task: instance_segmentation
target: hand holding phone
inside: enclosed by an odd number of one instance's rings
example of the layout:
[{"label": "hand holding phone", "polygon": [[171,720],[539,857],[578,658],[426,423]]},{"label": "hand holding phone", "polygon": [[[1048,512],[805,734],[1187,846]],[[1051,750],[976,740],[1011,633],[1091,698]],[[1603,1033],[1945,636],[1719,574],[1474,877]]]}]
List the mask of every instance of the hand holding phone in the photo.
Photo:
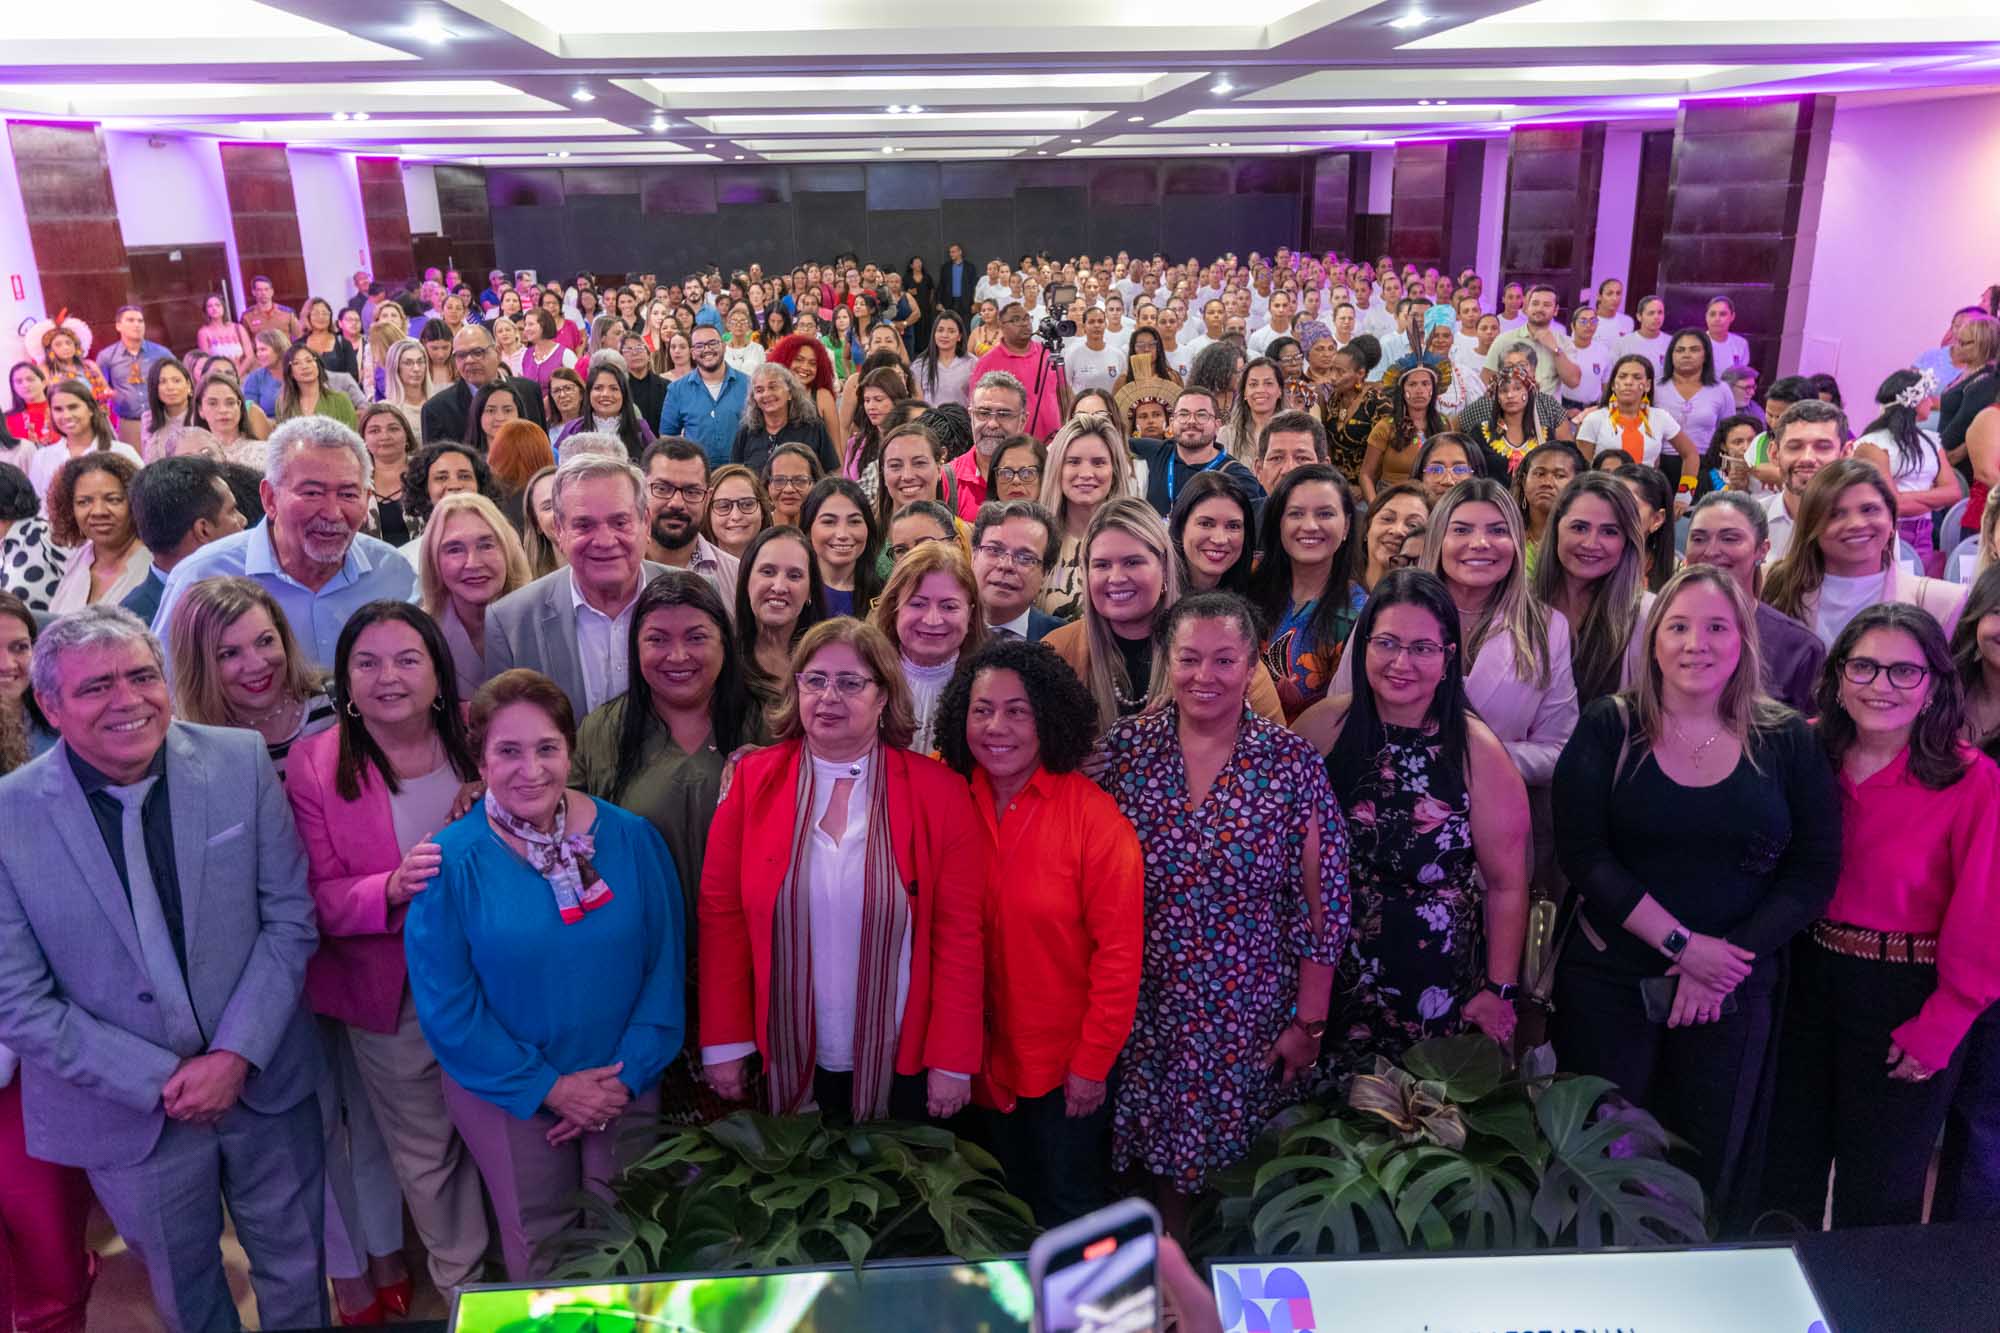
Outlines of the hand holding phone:
[{"label": "hand holding phone", "polygon": [[1149,1333],[1158,1326],[1161,1219],[1153,1206],[1136,1199],[1114,1204],[1048,1232],[1036,1239],[1029,1252],[1029,1277],[1036,1296],[1036,1327],[1039,1333]]}]

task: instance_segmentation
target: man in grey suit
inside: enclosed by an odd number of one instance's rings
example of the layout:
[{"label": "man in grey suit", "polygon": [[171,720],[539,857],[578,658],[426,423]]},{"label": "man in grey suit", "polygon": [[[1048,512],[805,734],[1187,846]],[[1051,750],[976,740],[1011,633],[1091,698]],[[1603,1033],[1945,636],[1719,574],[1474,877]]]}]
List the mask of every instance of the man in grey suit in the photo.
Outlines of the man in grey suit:
[{"label": "man in grey suit", "polygon": [[175,1333],[234,1333],[240,1326],[219,1253],[225,1201],[247,1255],[263,1328],[325,1325],[323,1265],[323,1143],[315,1091],[322,1061],[316,1033],[301,1002],[305,965],[318,943],[304,853],[262,739],[254,731],[172,723],[159,643],[130,611],[100,604],[57,620],[37,640],[30,670],[37,701],[63,740],[0,784],[0,894],[0,1040],[21,1056],[27,1150],[44,1160],[81,1167],[124,1240],[145,1261],[159,1313]]},{"label": "man in grey suit", "polygon": [[485,619],[485,668],[489,679],[513,667],[528,667],[547,675],[568,695],[579,720],[607,700],[624,695],[628,682],[629,633],[633,608],[644,584],[667,569],[644,560],[648,511],[643,473],[621,457],[573,453],[556,471],[552,491],[557,540],[568,564],[491,605]]}]

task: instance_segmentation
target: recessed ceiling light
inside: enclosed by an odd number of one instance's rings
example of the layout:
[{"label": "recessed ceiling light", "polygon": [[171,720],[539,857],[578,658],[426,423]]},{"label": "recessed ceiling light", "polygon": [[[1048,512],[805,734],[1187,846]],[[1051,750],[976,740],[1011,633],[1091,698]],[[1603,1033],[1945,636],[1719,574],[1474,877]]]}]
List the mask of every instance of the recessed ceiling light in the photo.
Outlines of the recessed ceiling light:
[{"label": "recessed ceiling light", "polygon": [[1413,9],[1399,18],[1392,20],[1387,24],[1393,29],[1402,30],[1412,29],[1423,25],[1431,21],[1431,17],[1418,10]]},{"label": "recessed ceiling light", "polygon": [[577,88],[573,94],[573,101],[580,103],[588,103],[595,100],[594,94],[588,88]]},{"label": "recessed ceiling light", "polygon": [[1233,91],[1235,87],[1225,78],[1219,80],[1211,86],[1210,93],[1217,95],[1225,95]]},{"label": "recessed ceiling light", "polygon": [[1069,143],[1076,144],[1080,144],[1084,141],[1080,138],[1071,138]]},{"label": "recessed ceiling light", "polygon": [[738,161],[745,160],[745,154],[736,154],[733,159]]},{"label": "recessed ceiling light", "polygon": [[441,44],[450,40],[452,34],[434,19],[424,19],[412,26],[410,33],[417,40],[432,44]]},{"label": "recessed ceiling light", "polygon": [[1127,117],[1127,123],[1142,123],[1145,118],[1141,115],[1132,115]]},{"label": "recessed ceiling light", "polygon": [[567,158],[571,156],[571,152],[568,150],[560,150],[557,155],[560,158]]},{"label": "recessed ceiling light", "polygon": [[1047,150],[1037,150],[1037,155],[1047,155]]},{"label": "recessed ceiling light", "polygon": [[351,119],[357,122],[367,122],[370,118],[370,113],[363,111],[358,111],[353,113]]},{"label": "recessed ceiling light", "polygon": [[1430,99],[1419,99],[1418,104],[1420,106],[1427,106],[1431,105]]},{"label": "recessed ceiling light", "polygon": [[887,113],[891,115],[901,115],[904,109],[901,104],[891,104],[886,109]]},{"label": "recessed ceiling light", "polygon": [[1444,106],[1449,105],[1448,99],[1437,99],[1434,104],[1438,106]]},{"label": "recessed ceiling light", "polygon": [[896,152],[895,146],[883,145],[880,151],[885,154],[890,154]]},{"label": "recessed ceiling light", "polygon": [[909,114],[920,114],[925,110],[921,105],[913,104],[907,108]]},{"label": "recessed ceiling light", "polygon": [[349,118],[349,114],[344,111],[337,111],[332,114],[332,119],[337,122],[346,122]]},{"label": "recessed ceiling light", "polygon": [[717,145],[711,141],[703,144],[704,149],[714,149]]}]

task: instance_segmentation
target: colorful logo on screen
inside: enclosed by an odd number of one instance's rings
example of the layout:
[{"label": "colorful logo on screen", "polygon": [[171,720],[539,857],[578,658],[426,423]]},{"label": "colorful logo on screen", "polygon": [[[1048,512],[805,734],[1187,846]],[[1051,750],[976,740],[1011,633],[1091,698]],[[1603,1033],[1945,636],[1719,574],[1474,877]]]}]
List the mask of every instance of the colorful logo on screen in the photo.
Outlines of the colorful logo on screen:
[{"label": "colorful logo on screen", "polygon": [[1212,1273],[1224,1333],[1307,1333],[1317,1327],[1306,1281],[1293,1269],[1244,1267],[1229,1270],[1218,1266]]}]

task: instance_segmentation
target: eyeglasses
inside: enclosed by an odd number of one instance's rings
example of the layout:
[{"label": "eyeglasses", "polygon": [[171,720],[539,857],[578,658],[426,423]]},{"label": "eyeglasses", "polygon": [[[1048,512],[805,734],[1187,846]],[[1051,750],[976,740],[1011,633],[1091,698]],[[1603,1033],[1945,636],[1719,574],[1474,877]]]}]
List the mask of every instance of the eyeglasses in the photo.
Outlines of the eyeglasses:
[{"label": "eyeglasses", "polygon": [[479,346],[453,350],[452,354],[456,359],[463,360],[481,357],[495,349],[485,346]]},{"label": "eyeglasses", "polygon": [[660,480],[648,483],[648,491],[652,498],[664,502],[670,500],[677,494],[690,506],[700,505],[708,495],[707,485],[697,484],[677,486]]},{"label": "eyeglasses", "polygon": [[1425,466],[1424,476],[1434,478],[1450,478],[1456,480],[1462,480],[1474,476],[1476,470],[1468,464],[1447,465],[1434,463]]},{"label": "eyeglasses", "polygon": [[691,347],[696,351],[711,349],[720,349],[722,345],[721,339],[706,339],[691,341]]},{"label": "eyeglasses", "polygon": [[1206,424],[1215,422],[1218,418],[1215,413],[1208,411],[1183,411],[1177,410],[1173,415],[1173,420],[1177,422],[1199,424]]},{"label": "eyeglasses", "polygon": [[728,500],[716,500],[711,505],[711,513],[718,517],[724,517],[734,514],[740,514],[747,517],[758,510],[759,504],[755,497],[745,497],[740,499]]},{"label": "eyeglasses", "polygon": [[977,548],[975,553],[991,561],[1011,563],[1016,569],[1025,570],[1042,565],[1043,561],[1041,554],[1024,548],[1011,550],[997,543],[984,543]]},{"label": "eyeglasses", "polygon": [[994,480],[1005,483],[1033,483],[1039,480],[1042,470],[1038,465],[1027,465],[1029,466],[996,469]]},{"label": "eyeglasses", "polygon": [[1000,408],[985,408],[981,409],[973,409],[970,414],[975,421],[990,424],[1000,424],[1021,419],[1025,414],[1019,410]]},{"label": "eyeglasses", "polygon": [[1898,690],[1910,690],[1920,685],[1930,673],[1927,667],[1919,663],[1901,662],[1886,664],[1864,657],[1850,657],[1841,663],[1841,673],[1846,680],[1857,685],[1870,685],[1885,671],[1891,685]]},{"label": "eyeglasses", "polygon": [[1396,657],[1407,654],[1413,662],[1419,665],[1428,665],[1440,659],[1448,650],[1446,645],[1430,640],[1403,641],[1391,635],[1372,635],[1367,641],[1369,649],[1385,661],[1393,661]]},{"label": "eyeglasses", "polygon": [[906,543],[899,543],[891,545],[889,549],[893,561],[900,560],[920,546],[945,540],[942,536],[925,536]]},{"label": "eyeglasses", "polygon": [[767,480],[767,488],[774,492],[782,491],[789,492],[810,490],[814,480],[810,477],[773,476]]},{"label": "eyeglasses", "polygon": [[876,683],[872,678],[854,673],[830,673],[823,671],[810,671],[797,674],[795,680],[801,693],[822,695],[831,690],[848,699],[857,698]]}]

